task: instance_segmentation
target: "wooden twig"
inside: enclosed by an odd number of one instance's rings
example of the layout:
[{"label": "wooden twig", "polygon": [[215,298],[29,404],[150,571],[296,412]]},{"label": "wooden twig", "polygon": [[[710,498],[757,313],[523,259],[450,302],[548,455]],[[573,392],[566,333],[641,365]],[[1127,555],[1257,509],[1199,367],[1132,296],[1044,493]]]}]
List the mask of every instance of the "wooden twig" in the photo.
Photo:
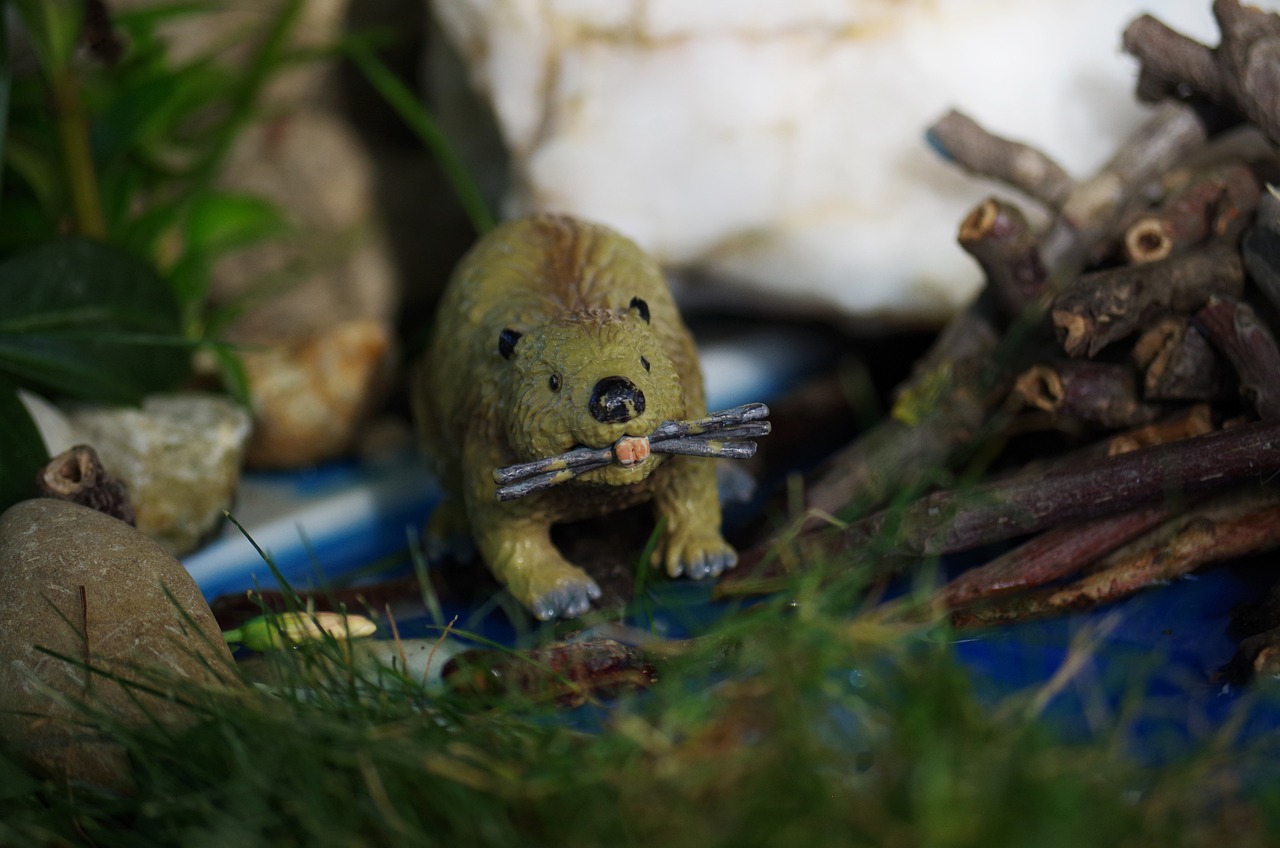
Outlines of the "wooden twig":
[{"label": "wooden twig", "polygon": [[1280,309],[1280,198],[1275,187],[1269,185],[1259,201],[1256,217],[1256,225],[1246,233],[1242,242],[1242,253],[1244,265],[1250,277],[1268,300],[1273,308]]},{"label": "wooden twig", "polygon": [[1044,153],[1033,147],[992,134],[967,115],[953,109],[928,128],[926,137],[935,150],[970,173],[1003,182],[1020,190],[1055,210],[1067,199],[1075,183],[1065,170]]},{"label": "wooden twig", "polygon": [[1205,402],[1188,407],[1150,424],[1132,429],[1109,438],[1105,444],[1106,455],[1112,456],[1143,448],[1165,444],[1208,434],[1215,430],[1212,408]]},{"label": "wooden twig", "polygon": [[988,198],[978,205],[962,222],[958,236],[961,247],[978,261],[984,272],[988,285],[998,296],[1007,314],[1017,317],[1044,294],[1048,281],[1048,274],[1040,258],[1038,240],[1022,212],[1013,204],[994,198]]},{"label": "wooden twig", "polygon": [[1243,5],[1237,0],[1215,0],[1212,8],[1222,36],[1218,48],[1212,49],[1180,34],[1149,15],[1136,19],[1124,33],[1123,48],[1141,61],[1138,91],[1139,98],[1153,102],[1168,96],[1192,93],[1232,110],[1254,123],[1275,143],[1280,141],[1280,26],[1280,16]]},{"label": "wooden twig", "polygon": [[1255,487],[1245,492],[1219,498],[1194,508],[1107,556],[1093,573],[1066,586],[1034,592],[1009,600],[954,613],[952,620],[956,627],[989,626],[1085,609],[1124,598],[1144,588],[1181,577],[1206,564],[1264,551],[1280,544],[1280,489]]},{"label": "wooden twig", "polygon": [[1244,227],[1258,205],[1260,192],[1257,180],[1251,168],[1239,162],[1210,169],[1170,196],[1158,209],[1141,216],[1129,225],[1124,238],[1125,254],[1131,263],[1158,261],[1178,252],[1183,252],[1212,237],[1223,237],[1239,231]]},{"label": "wooden twig", "polygon": [[1049,231],[1041,239],[1041,255],[1052,276],[1062,285],[1073,278],[1109,242],[1117,238],[1119,225],[1131,208],[1142,199],[1142,191],[1194,151],[1202,148],[1207,138],[1207,129],[1203,120],[1190,106],[1166,101],[1158,106],[1139,130],[1098,173],[1075,187]]},{"label": "wooden twig", "polygon": [[1241,295],[1244,283],[1244,271],[1237,246],[1229,240],[1221,240],[1191,253],[1155,262],[1095,272],[1082,277],[1076,285],[1055,300],[1050,313],[1065,352],[1072,357],[1095,356],[1104,347],[1136,331],[1162,313],[1172,311],[1190,314],[1205,304],[1212,295]]},{"label": "wooden twig", "polygon": [[1152,422],[1168,410],[1163,406],[1142,401],[1138,395],[1136,375],[1131,367],[1120,364],[1074,361],[1061,361],[1036,365],[1023,372],[1016,380],[1012,396],[1029,406],[1052,413],[1057,422],[1112,429],[1131,427]]},{"label": "wooden twig", "polygon": [[1122,37],[1122,48],[1141,62],[1138,92],[1139,99],[1148,102],[1157,102],[1177,92],[1180,86],[1194,91],[1215,102],[1224,102],[1230,98],[1225,79],[1217,63],[1213,50],[1200,42],[1178,32],[1148,13],[1136,19],[1127,27]]},{"label": "wooden twig", "polygon": [[1231,298],[1215,297],[1196,313],[1195,323],[1232,364],[1239,378],[1240,391],[1254,408],[1260,418],[1273,420],[1280,419],[1280,350],[1273,334],[1248,304]]},{"label": "wooden twig", "polygon": [[450,658],[441,671],[443,679],[453,691],[466,695],[511,698],[522,697],[537,701],[553,701],[566,705],[581,705],[591,698],[615,695],[622,691],[641,689],[657,681],[656,659],[641,649],[608,639],[552,644],[519,651],[469,650]]},{"label": "wooden twig", "polygon": [[[953,608],[1017,591],[1040,586],[1068,577],[1124,544],[1159,525],[1169,518],[1177,507],[1169,503],[1159,503],[1114,515],[1053,528],[980,566],[960,574],[937,593],[945,606]],[[1211,432],[1213,425],[1209,405],[1200,403],[1187,410],[1157,422],[1119,434],[1105,442],[1107,456],[1174,442]]]},{"label": "wooden twig", "polygon": [[[713,413],[700,419],[662,422],[644,441],[647,451],[703,457],[746,459],[755,455],[756,443],[746,440],[767,435],[771,428],[767,418],[769,411],[765,404],[753,403]],[[496,496],[501,501],[512,500],[570,480],[578,475],[619,462],[618,445],[601,448],[581,447],[556,456],[494,469],[493,478],[498,485]]]},{"label": "wooden twig", "polygon": [[77,445],[63,452],[49,461],[37,474],[37,490],[41,496],[74,502],[135,525],[136,520],[127,485],[122,481],[108,473],[95,449],[88,445]]},{"label": "wooden twig", "polygon": [[1132,353],[1136,365],[1144,371],[1143,396],[1152,401],[1205,401],[1214,399],[1221,394],[1221,376],[1217,357],[1206,338],[1191,326],[1191,319],[1186,316],[1167,316],[1143,331],[1134,345]]},{"label": "wooden twig", "polygon": [[843,531],[847,544],[860,545],[894,526],[894,549],[908,556],[926,556],[956,552],[1034,532],[1067,522],[1088,520],[1172,497],[1190,497],[1239,485],[1246,480],[1260,480],[1280,471],[1280,422],[1256,422],[1182,441],[1038,472],[986,483],[964,492],[947,491],[930,494],[900,512],[873,515]]},{"label": "wooden twig", "polygon": [[1168,519],[1173,507],[1167,504],[1157,504],[1102,518],[1052,529],[980,566],[962,573],[940,591],[947,605],[953,608],[1017,591],[1042,586],[1069,576]]}]

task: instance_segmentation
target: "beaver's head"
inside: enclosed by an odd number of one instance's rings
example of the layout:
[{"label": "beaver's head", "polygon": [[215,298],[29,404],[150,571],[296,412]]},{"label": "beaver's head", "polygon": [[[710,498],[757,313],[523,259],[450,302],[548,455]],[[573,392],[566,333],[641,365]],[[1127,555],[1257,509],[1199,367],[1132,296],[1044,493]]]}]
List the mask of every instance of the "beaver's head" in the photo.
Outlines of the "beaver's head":
[{"label": "beaver's head", "polygon": [[[506,361],[502,378],[502,401],[508,441],[520,462],[557,455],[577,447],[607,448],[624,436],[647,436],[663,421],[684,416],[684,398],[679,375],[650,326],[648,306],[637,297],[625,313],[599,309],[568,313],[524,333],[505,328],[495,342]],[[663,458],[657,454],[631,467],[615,465],[580,475],[580,482],[619,485],[643,480]]]}]

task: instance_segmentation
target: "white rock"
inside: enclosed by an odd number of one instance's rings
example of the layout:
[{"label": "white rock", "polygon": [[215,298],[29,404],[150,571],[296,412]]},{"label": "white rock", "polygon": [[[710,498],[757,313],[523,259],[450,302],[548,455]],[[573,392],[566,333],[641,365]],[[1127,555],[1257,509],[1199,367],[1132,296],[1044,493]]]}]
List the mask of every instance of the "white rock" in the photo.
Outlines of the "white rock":
[{"label": "white rock", "polygon": [[76,436],[66,415],[46,399],[20,388],[17,395],[24,405],[40,433],[49,457],[56,456],[76,444]]},{"label": "white rock", "polygon": [[514,164],[507,214],[548,209],[595,218],[632,236],[669,266],[694,268],[805,307],[837,308],[849,316],[938,320],[967,300],[979,283],[978,271],[954,243],[957,226],[967,211],[991,190],[938,161],[922,140],[925,128],[952,106],[1001,134],[1038,145],[1079,177],[1101,165],[1145,114],[1132,95],[1136,64],[1118,49],[1123,27],[1148,7],[1169,24],[1213,44],[1218,40],[1206,0],[1075,0],[696,0],[431,0],[436,16],[470,70],[472,82],[490,103]]},{"label": "white rock", "polygon": [[95,447],[107,471],[127,484],[136,515],[137,528],[175,556],[190,552],[217,531],[234,500],[251,425],[248,412],[227,397],[191,392],[146,397],[141,407],[78,406],[69,413],[72,427],[83,441]]}]

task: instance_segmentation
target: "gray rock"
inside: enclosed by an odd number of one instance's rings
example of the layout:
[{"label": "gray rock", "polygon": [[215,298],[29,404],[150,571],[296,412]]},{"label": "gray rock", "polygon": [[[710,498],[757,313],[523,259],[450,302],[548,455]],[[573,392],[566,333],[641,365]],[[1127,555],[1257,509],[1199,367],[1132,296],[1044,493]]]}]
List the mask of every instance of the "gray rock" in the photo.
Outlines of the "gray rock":
[{"label": "gray rock", "polygon": [[86,406],[71,410],[70,421],[79,438],[96,448],[107,471],[127,484],[134,508],[138,529],[176,556],[191,552],[219,529],[226,510],[232,505],[251,428],[249,413],[228,397],[190,392],[147,397],[141,408]]},{"label": "gray rock", "polygon": [[[0,515],[0,744],[39,770],[68,782],[125,791],[132,783],[127,754],[96,721],[181,725],[191,717],[188,709],[173,699],[146,693],[117,681],[143,682],[153,691],[171,691],[177,686],[227,687],[236,683],[234,664],[209,607],[184,568],[157,544],[123,522],[76,504],[50,499],[24,500]],[[90,673],[85,665],[109,675]]]}]

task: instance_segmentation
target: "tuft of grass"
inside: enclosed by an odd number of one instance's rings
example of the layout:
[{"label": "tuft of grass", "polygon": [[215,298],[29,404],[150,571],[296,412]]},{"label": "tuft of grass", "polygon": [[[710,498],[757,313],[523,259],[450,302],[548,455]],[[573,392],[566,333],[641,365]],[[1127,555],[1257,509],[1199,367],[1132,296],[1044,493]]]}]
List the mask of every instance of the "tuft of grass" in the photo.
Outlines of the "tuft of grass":
[{"label": "tuft of grass", "polygon": [[275,683],[219,692],[178,688],[194,719],[187,729],[102,725],[127,748],[135,770],[137,794],[122,798],[60,787],[0,757],[0,845],[557,845],[836,845],[1027,846],[1272,844],[1277,830],[1277,783],[1265,767],[1274,752],[1260,745],[1242,749],[1225,729],[1189,757],[1156,770],[1127,755],[1122,723],[1089,744],[1067,742],[1042,715],[1044,690],[1023,693],[993,704],[976,694],[945,639],[916,630],[867,627],[827,603],[827,595],[798,587],[795,602],[772,601],[723,619],[688,651],[663,659],[656,687],[568,712],[528,693],[482,700],[355,668],[340,643],[330,640],[271,655]]}]

